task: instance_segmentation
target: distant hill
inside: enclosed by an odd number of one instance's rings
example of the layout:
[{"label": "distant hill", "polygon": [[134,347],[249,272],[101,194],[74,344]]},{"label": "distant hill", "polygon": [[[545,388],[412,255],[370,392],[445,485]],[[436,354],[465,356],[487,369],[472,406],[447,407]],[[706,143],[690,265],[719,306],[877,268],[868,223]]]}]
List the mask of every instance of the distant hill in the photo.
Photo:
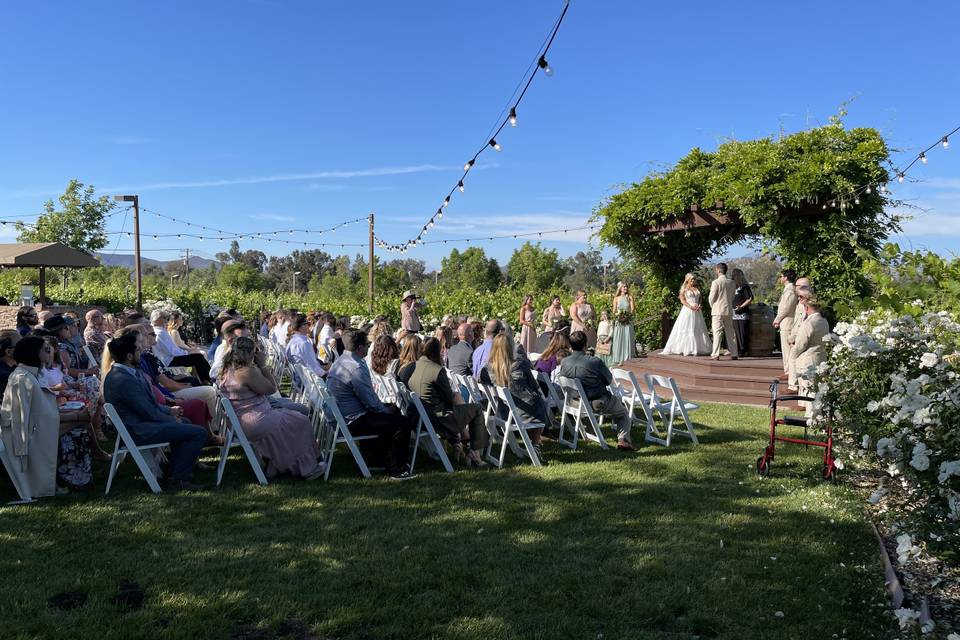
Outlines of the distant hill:
[{"label": "distant hill", "polygon": [[[97,256],[104,266],[119,266],[132,269],[134,265],[134,256],[131,254],[108,254],[98,253]],[[191,256],[190,261],[191,269],[207,269],[212,264],[220,265],[218,261],[204,258],[197,256]],[[162,268],[173,263],[181,266],[182,260],[160,261],[151,258],[141,257],[141,262],[143,266],[150,265],[158,266]]]}]

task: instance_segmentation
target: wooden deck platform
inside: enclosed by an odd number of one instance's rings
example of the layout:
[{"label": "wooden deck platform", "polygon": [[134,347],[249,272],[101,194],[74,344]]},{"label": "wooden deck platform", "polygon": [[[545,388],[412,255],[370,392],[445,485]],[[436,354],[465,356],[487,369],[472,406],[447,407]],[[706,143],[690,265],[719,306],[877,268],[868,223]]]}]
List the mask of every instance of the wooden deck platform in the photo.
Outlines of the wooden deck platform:
[{"label": "wooden deck platform", "polygon": [[[780,357],[742,357],[735,362],[725,355],[720,361],[713,361],[707,356],[687,356],[665,355],[656,350],[644,358],[636,358],[623,362],[620,367],[634,372],[640,378],[645,373],[669,376],[676,379],[684,398],[690,400],[768,406],[770,398],[769,387],[773,379],[786,380]],[[785,383],[780,388],[781,395],[787,393]]]}]

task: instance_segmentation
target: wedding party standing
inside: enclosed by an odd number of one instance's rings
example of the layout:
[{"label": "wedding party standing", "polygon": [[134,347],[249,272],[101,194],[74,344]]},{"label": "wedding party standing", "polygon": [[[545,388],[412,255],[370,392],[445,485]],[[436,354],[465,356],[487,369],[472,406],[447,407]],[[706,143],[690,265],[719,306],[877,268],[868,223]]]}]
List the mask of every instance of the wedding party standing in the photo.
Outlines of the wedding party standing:
[{"label": "wedding party standing", "polygon": [[797,302],[795,283],[797,279],[796,272],[792,269],[787,268],[782,271],[779,279],[784,288],[777,306],[777,313],[773,323],[774,328],[779,329],[784,372],[789,375],[791,369],[792,355],[791,357],[790,339]]},{"label": "wedding party standing", "polygon": [[582,289],[576,292],[575,302],[570,306],[571,332],[582,331],[587,337],[587,344],[589,348],[595,347],[597,342],[596,319],[595,311],[592,304],[587,301],[587,295]]},{"label": "wedding party standing", "polygon": [[726,264],[721,262],[715,266],[716,277],[711,286],[709,297],[711,308],[713,339],[713,346],[711,357],[714,361],[720,359],[722,336],[727,335],[727,345],[733,360],[738,360],[738,348],[735,333],[733,327],[733,301],[735,294],[735,286],[733,281],[726,277],[728,268]]},{"label": "wedding party standing", "polygon": [[619,282],[613,301],[614,316],[613,320],[612,343],[610,358],[612,362],[618,364],[634,356],[635,348],[635,339],[632,321],[635,308],[634,298],[629,291],[629,286],[624,282]]},{"label": "wedding party standing", "polygon": [[740,355],[746,355],[749,348],[749,307],[753,300],[753,293],[743,271],[736,267],[732,272],[732,278],[736,287],[733,302],[733,322]]},{"label": "wedding party standing", "polygon": [[524,298],[522,305],[519,312],[519,322],[521,327],[520,338],[520,343],[528,353],[532,353],[536,352],[537,344],[537,331],[534,323],[535,312],[532,294],[527,294]]},{"label": "wedding party standing", "polygon": [[687,273],[679,291],[678,297],[682,306],[662,353],[673,355],[693,356],[706,355],[711,352],[710,339],[702,310],[702,297],[695,275],[691,273]]},{"label": "wedding party standing", "polygon": [[542,322],[544,329],[538,342],[540,347],[538,350],[542,351],[545,345],[549,343],[555,331],[559,330],[566,316],[566,311],[561,302],[560,296],[554,295],[551,299],[550,305],[543,311],[542,318]]}]

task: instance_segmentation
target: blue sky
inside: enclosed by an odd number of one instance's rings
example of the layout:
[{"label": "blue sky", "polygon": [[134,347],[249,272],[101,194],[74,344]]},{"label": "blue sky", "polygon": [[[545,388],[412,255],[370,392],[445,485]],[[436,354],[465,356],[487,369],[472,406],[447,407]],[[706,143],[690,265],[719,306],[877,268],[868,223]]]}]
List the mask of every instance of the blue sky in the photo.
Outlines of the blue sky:
[{"label": "blue sky", "polygon": [[[321,228],[376,211],[378,235],[399,243],[415,234],[459,177],[461,167],[483,140],[561,8],[561,0],[454,2],[309,2],[305,1],[0,3],[0,216],[34,214],[74,176],[106,193],[139,192],[143,207],[182,219],[244,233],[287,228]],[[574,0],[549,57],[555,77],[537,76],[519,112],[519,126],[501,134],[502,153],[486,153],[428,240],[547,230],[582,224],[607,193],[685,155],[693,145],[712,150],[725,137],[745,139],[822,124],[850,98],[848,126],[875,126],[905,158],[960,123],[957,44],[947,31],[960,20],[960,3],[946,0],[908,4],[881,1],[682,3]],[[921,208],[898,240],[906,246],[960,253],[960,139],[959,135],[949,150],[936,149],[914,174],[919,182],[895,186],[895,194]],[[179,230],[172,222],[143,214],[145,256],[172,259],[183,246],[210,256],[226,244],[149,237]],[[297,234],[286,239],[314,242],[365,243],[366,225],[354,225],[323,236]],[[543,243],[567,256],[585,247],[586,233],[544,237]],[[436,266],[453,245],[422,246],[406,254]],[[519,241],[479,242],[504,263]],[[296,248],[261,240],[242,243],[275,254]],[[107,250],[130,251],[131,241],[122,237]],[[116,216],[108,228],[118,231],[123,216]]]}]

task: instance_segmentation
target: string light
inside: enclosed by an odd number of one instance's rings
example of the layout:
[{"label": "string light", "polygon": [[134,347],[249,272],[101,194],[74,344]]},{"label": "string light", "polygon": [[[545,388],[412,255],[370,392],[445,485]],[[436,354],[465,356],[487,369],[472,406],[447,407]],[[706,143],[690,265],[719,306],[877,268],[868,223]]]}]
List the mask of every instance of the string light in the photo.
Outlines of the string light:
[{"label": "string light", "polygon": [[943,149],[948,149],[949,147],[949,136],[944,136],[941,142]]},{"label": "string light", "polygon": [[926,154],[923,152],[921,152],[919,156],[921,163],[925,164],[929,163]]},{"label": "string light", "polygon": [[[547,38],[539,48],[535,57],[525,71],[521,79],[507,103],[509,110],[506,118],[503,118],[504,109],[498,117],[498,124],[493,127],[484,143],[463,166],[463,174],[444,200],[441,209],[447,206],[450,200],[449,194],[456,190],[465,191],[464,180],[469,171],[474,167],[479,156],[491,146],[497,152],[502,151],[502,147],[497,138],[508,124],[514,128],[517,123],[517,111],[533,80],[537,75],[537,70],[541,70],[550,77],[554,72],[552,67],[548,63],[546,57],[563,21],[569,6],[569,0],[565,0],[562,10],[552,27]],[[384,243],[384,246],[392,250],[397,247],[406,247],[417,244],[416,239],[403,244],[396,244]],[[439,220],[442,216],[437,215],[435,220]]]}]

